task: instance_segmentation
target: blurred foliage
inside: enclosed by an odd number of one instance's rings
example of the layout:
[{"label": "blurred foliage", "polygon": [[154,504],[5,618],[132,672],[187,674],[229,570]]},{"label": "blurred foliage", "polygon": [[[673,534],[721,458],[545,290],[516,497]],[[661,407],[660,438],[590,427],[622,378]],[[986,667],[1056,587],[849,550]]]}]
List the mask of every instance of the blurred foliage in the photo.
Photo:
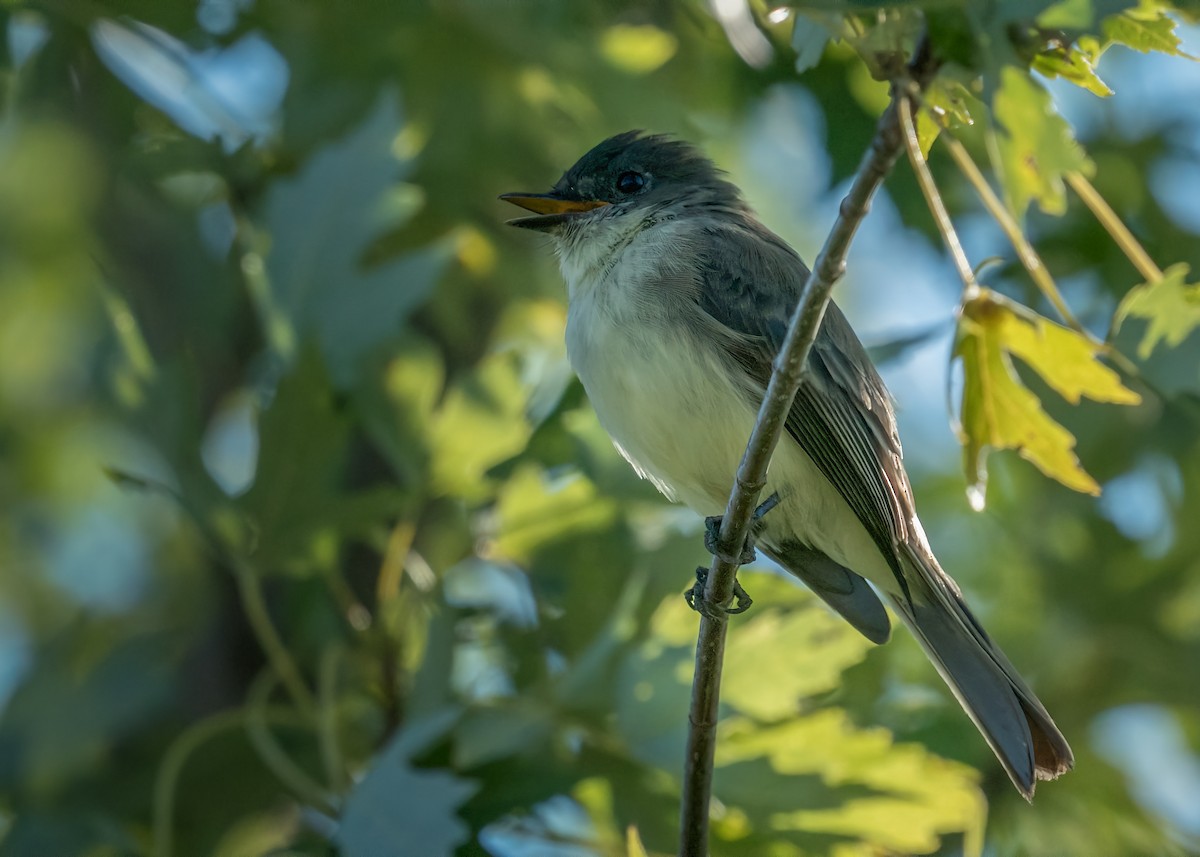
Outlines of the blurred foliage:
[{"label": "blurred foliage", "polygon": [[[600,855],[673,853],[695,622],[679,595],[703,551],[696,519],[664,503],[614,452],[564,361],[564,295],[548,254],[503,226],[496,193],[545,187],[596,140],[635,126],[696,139],[739,176],[752,174],[767,113],[808,92],[821,158],[802,163],[828,190],[855,168],[888,93],[885,83],[924,25],[947,62],[917,121],[949,211],[960,223],[988,217],[936,139],[949,132],[994,173],[1009,216],[1034,240],[1084,326],[1052,324],[1052,302],[1008,250],[987,281],[1001,315],[964,312],[965,408],[1000,420],[963,420],[969,446],[1036,451],[1029,441],[1060,429],[1051,474],[1106,493],[1099,501],[1051,482],[1013,456],[993,456],[988,514],[970,515],[954,460],[912,474],[932,542],[1076,747],[1078,769],[1025,805],[908,636],[876,649],[791,583],[761,571],[743,575],[757,606],[731,627],[715,788],[714,855],[882,854],[1111,855],[1197,853],[1200,718],[1200,515],[1195,288],[1200,242],[1145,189],[1143,177],[1191,145],[1184,134],[1101,125],[1081,144],[1046,90],[1050,77],[1100,96],[1123,86],[1101,63],[1123,49],[1180,53],[1176,22],[1200,11],[1153,2],[953,4],[811,3],[794,12],[702,3],[404,2],[7,0],[0,4],[0,744],[0,854],[27,857],[123,855]],[[1072,175],[1086,175],[1166,272],[1148,277],[1113,230],[1066,191]],[[912,243],[932,247],[939,235],[904,169],[888,185]],[[877,350],[898,360],[929,343],[923,332]],[[1069,407],[1051,393],[1133,404]],[[1109,345],[1143,360],[1112,374]]]}]

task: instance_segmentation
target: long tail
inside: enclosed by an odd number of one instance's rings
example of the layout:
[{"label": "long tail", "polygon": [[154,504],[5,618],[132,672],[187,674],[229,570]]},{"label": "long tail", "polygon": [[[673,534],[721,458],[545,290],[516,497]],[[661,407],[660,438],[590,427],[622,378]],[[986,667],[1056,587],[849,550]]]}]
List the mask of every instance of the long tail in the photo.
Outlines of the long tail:
[{"label": "long tail", "polygon": [[1019,791],[1028,800],[1032,798],[1037,780],[1053,779],[1074,767],[1072,750],[1039,700],[972,615],[955,584],[940,568],[931,556],[921,557],[914,552],[905,557],[912,596],[911,606],[903,597],[889,596],[889,602],[910,628],[954,694],[983,735]]}]

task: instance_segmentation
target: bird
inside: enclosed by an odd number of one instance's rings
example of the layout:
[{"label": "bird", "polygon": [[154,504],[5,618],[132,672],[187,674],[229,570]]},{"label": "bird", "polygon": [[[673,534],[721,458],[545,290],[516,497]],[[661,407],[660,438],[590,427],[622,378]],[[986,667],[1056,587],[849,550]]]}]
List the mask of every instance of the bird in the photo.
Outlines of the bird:
[{"label": "bird", "polygon": [[[798,254],[758,220],[739,189],[698,148],[674,136],[627,131],[600,142],[566,171],[548,193],[506,193],[499,198],[532,213],[508,224],[550,236],[568,292],[567,355],[601,422],[622,456],[665,495],[708,517],[723,511],[792,314],[810,272]],[[806,377],[786,418],[786,429],[768,467],[766,493],[778,502],[756,525],[755,544],[873,643],[884,644],[892,631],[886,603],[908,627],[1022,795],[1031,801],[1037,781],[1053,779],[1074,767],[1072,750],[1041,702],[967,607],[959,586],[939,565],[920,522],[904,465],[891,394],[841,310],[830,301],[806,363]]]}]

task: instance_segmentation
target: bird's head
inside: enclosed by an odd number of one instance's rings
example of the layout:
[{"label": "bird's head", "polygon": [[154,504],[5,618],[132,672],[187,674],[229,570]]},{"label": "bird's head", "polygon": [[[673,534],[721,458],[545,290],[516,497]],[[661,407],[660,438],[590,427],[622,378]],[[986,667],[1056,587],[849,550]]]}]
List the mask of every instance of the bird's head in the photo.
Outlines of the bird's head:
[{"label": "bird's head", "polygon": [[499,198],[535,213],[509,221],[510,225],[546,232],[561,240],[583,234],[622,218],[640,222],[722,211],[745,211],[745,206],[736,187],[726,180],[713,163],[688,144],[665,136],[631,131],[610,138],[597,145],[565,172],[549,193],[507,193]]}]

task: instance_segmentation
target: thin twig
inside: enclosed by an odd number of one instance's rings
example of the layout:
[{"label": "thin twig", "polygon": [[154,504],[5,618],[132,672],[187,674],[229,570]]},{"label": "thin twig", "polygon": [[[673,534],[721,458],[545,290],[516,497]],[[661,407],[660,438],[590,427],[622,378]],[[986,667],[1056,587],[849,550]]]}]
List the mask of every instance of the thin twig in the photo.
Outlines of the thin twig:
[{"label": "thin twig", "polygon": [[1034,283],[1053,306],[1064,323],[1078,333],[1088,335],[1087,331],[1070,310],[1048,270],[1039,255],[1025,236],[1020,226],[996,194],[979,168],[961,143],[951,133],[941,133],[939,137],[964,176],[976,191],[985,207],[1006,235]]},{"label": "thin twig", "polygon": [[[1086,205],[1148,284],[1156,283],[1163,278],[1163,272],[1128,228],[1086,177],[1077,172],[1069,172],[1065,177],[1067,182]],[[1140,375],[1133,363],[1112,345],[1119,322],[1119,315],[1114,313],[1105,337],[1106,352],[1121,369],[1134,376]]]},{"label": "thin twig", "polygon": [[[832,228],[804,286],[783,343],[724,514],[703,598],[719,609],[730,603],[742,548],[750,531],[751,517],[765,482],[768,463],[782,432],[788,411],[803,379],[807,359],[822,320],[833,284],[844,274],[847,248],[868,210],[873,195],[892,168],[903,147],[897,104],[903,93],[895,86],[891,103],[879,121],[874,136]],[[710,802],[722,662],[727,622],[702,615],[698,638],[682,792],[680,857],[707,857]],[[908,69],[913,85],[922,89],[937,69],[926,37],[921,38]]]},{"label": "thin twig", "polygon": [[336,817],[338,813],[337,799],[296,764],[277,742],[270,730],[267,715],[269,697],[278,679],[268,668],[252,684],[248,693],[244,723],[247,736],[259,759],[294,796],[325,814]]},{"label": "thin twig", "polygon": [[[1102,340],[1084,327],[1070,311],[1041,258],[997,196],[961,142],[947,132],[939,135],[962,173],[975,188],[985,206],[1009,239],[1025,268],[1039,288],[1056,308],[1060,316],[1067,325],[1098,347],[1109,360],[1128,377],[1141,379],[1141,374],[1131,360],[1111,344],[1111,334]],[[1092,186],[1078,173],[1067,173],[1066,177],[1068,181],[1139,269],[1162,276],[1161,272]],[[1122,239],[1127,239],[1136,249],[1131,251]],[[1078,175],[1079,185],[1072,179]]]},{"label": "thin twig", "polygon": [[246,618],[270,664],[299,710],[307,717],[312,718],[316,713],[315,699],[298,666],[271,619],[262,588],[261,577],[256,570],[236,556],[230,558]]},{"label": "thin twig", "polygon": [[[157,771],[153,790],[152,813],[153,813],[151,854],[155,857],[172,857],[174,812],[179,782],[186,763],[194,752],[209,741],[245,726],[248,714],[244,707],[215,713],[191,725],[177,736],[167,749]],[[282,727],[305,728],[311,724],[290,707],[277,706],[264,709],[260,715],[269,724]]]},{"label": "thin twig", "polygon": [[1069,172],[1064,176],[1067,182],[1090,210],[1146,281],[1152,283],[1162,279],[1163,273],[1132,233],[1089,181],[1079,172]]},{"label": "thin twig", "polygon": [[977,295],[980,290],[976,277],[921,150],[913,118],[911,99],[907,96],[899,100],[898,107],[908,157],[930,211],[964,285],[964,301]]},{"label": "thin twig", "polygon": [[143,490],[159,493],[172,499],[193,523],[217,560],[227,565],[235,579],[246,618],[268,661],[285,686],[300,712],[311,719],[315,713],[315,702],[299,668],[271,619],[262,588],[260,571],[238,553],[227,546],[226,542],[209,522],[204,514],[178,489],[159,480],[121,471],[114,474],[127,484],[132,484]]}]

